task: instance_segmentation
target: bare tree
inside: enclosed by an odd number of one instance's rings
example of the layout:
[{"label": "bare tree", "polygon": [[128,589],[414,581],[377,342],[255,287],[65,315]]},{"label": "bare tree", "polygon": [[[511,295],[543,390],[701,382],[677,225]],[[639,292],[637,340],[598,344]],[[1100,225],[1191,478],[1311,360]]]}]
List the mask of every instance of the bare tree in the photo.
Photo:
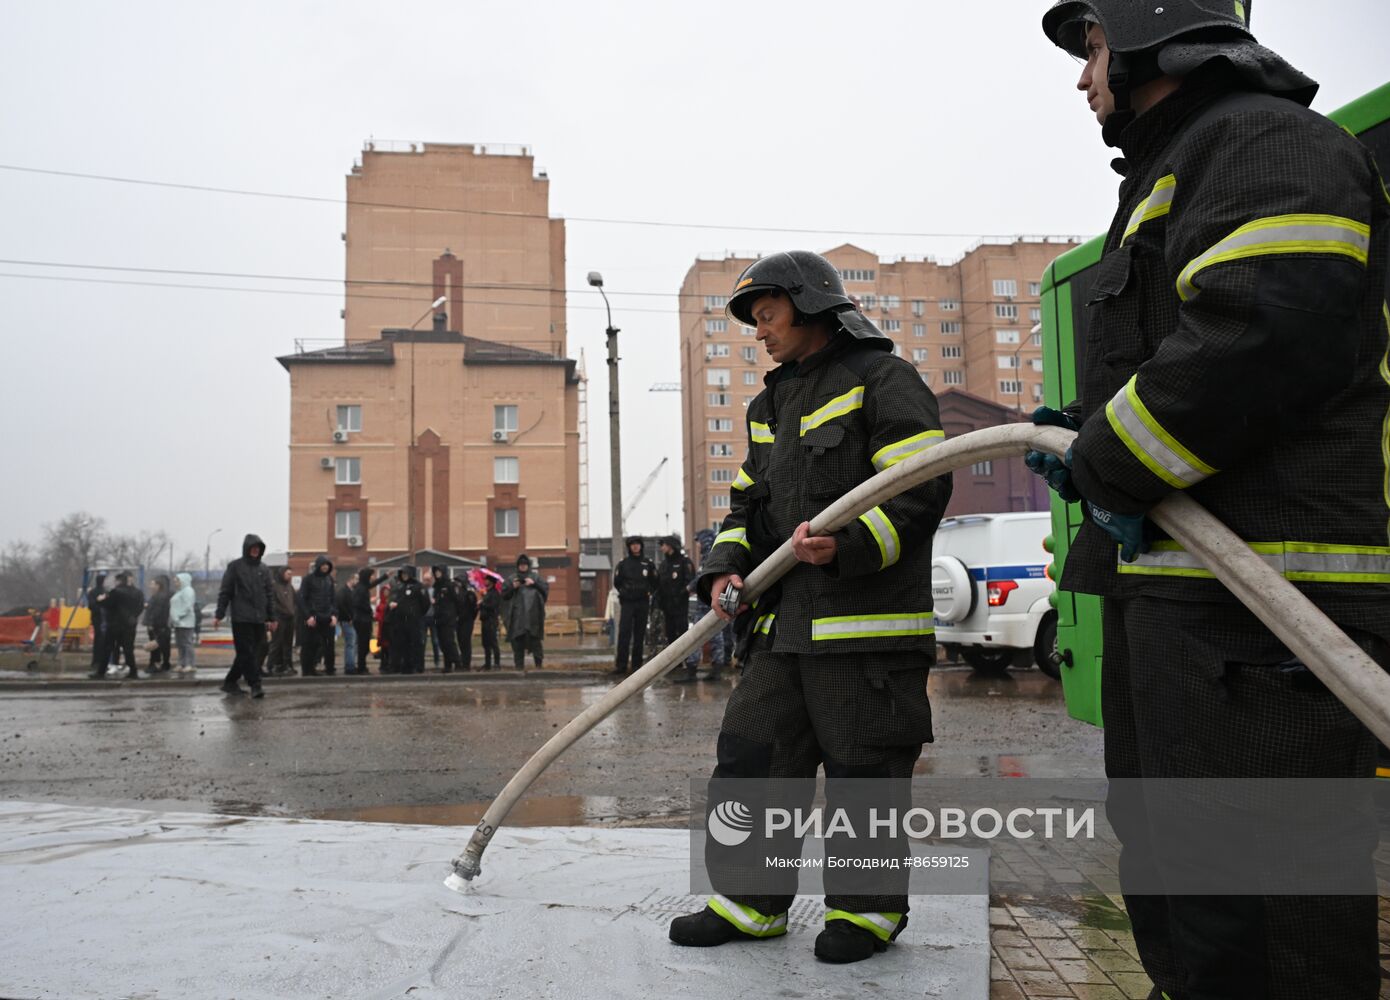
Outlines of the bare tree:
[{"label": "bare tree", "polygon": [[57,593],[69,601],[74,600],[83,583],[83,572],[99,559],[109,544],[105,520],[85,512],[75,512],[54,523],[45,525],[41,558],[50,588],[57,587]]},{"label": "bare tree", "polygon": [[45,572],[41,556],[29,542],[11,542],[0,550],[0,613],[15,606],[42,607],[51,584]]}]

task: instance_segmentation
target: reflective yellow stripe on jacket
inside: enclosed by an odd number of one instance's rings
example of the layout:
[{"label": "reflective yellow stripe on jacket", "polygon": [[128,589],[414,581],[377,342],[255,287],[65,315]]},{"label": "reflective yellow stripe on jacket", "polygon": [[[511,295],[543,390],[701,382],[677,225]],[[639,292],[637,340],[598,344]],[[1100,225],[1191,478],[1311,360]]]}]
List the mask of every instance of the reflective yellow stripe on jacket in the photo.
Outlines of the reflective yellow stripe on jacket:
[{"label": "reflective yellow stripe on jacket", "polygon": [[1178,489],[1184,489],[1199,482],[1218,471],[1201,460],[1164,429],[1139,398],[1136,374],[1106,405],[1106,416],[1111,427],[1129,449],[1148,469],[1165,482]]},{"label": "reflective yellow stripe on jacket", "polygon": [[943,441],[945,437],[944,430],[929,430],[889,444],[872,455],[872,463],[876,471],[881,472]]},{"label": "reflective yellow stripe on jacket", "polygon": [[1203,270],[1214,265],[1257,256],[1280,254],[1330,254],[1348,256],[1365,266],[1368,260],[1370,227],[1350,219],[1331,215],[1297,214],[1260,219],[1243,226],[1187,264],[1177,279],[1176,288],[1181,300],[1186,301],[1198,292],[1196,277]]},{"label": "reflective yellow stripe on jacket", "polygon": [[885,569],[897,562],[901,555],[901,544],[897,530],[890,519],[880,507],[876,506],[858,518],[866,526],[876,542],[882,556],[881,569]]},{"label": "reflective yellow stripe on jacket", "polygon": [[[1253,542],[1248,546],[1274,569],[1290,581],[1308,582],[1390,584],[1390,547],[1346,546],[1299,542]],[[1118,572],[1123,574],[1208,579],[1214,579],[1214,575],[1199,559],[1176,542],[1164,540],[1155,543],[1150,551],[1141,555],[1132,563],[1118,562]]]},{"label": "reflective yellow stripe on jacket", "polygon": [[1156,182],[1151,194],[1140,203],[1132,214],[1120,244],[1122,244],[1137,232],[1145,222],[1169,214],[1173,198],[1176,192],[1176,177],[1169,173]]},{"label": "reflective yellow stripe on jacket", "polygon": [[771,631],[776,618],[776,613],[769,613],[758,618],[755,624],[754,630],[757,634],[768,635]]},{"label": "reflective yellow stripe on jacket", "polygon": [[775,437],[770,427],[770,425],[756,421],[750,421],[750,438],[752,442],[756,444],[765,443],[774,443]]},{"label": "reflective yellow stripe on jacket", "polygon": [[732,543],[741,545],[747,550],[751,551],[751,547],[746,540],[746,529],[742,528],[731,528],[717,535],[711,547],[712,548],[721,544]]},{"label": "reflective yellow stripe on jacket", "polygon": [[744,469],[740,468],[738,475],[732,484],[732,489],[742,491],[753,485],[755,481],[748,474]]},{"label": "reflective yellow stripe on jacket", "polygon": [[932,611],[840,616],[812,619],[812,641],[892,637],[905,637],[934,635]]},{"label": "reflective yellow stripe on jacket", "polygon": [[800,434],[803,436],[810,431],[834,419],[859,409],[863,407],[864,386],[860,385],[826,403],[811,413],[802,417],[800,421]]}]

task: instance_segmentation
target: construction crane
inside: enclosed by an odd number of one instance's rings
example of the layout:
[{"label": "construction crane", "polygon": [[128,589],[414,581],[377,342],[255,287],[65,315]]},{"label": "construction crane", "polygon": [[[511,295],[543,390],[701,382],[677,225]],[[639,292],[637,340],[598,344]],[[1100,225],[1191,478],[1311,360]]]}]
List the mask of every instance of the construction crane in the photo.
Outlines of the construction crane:
[{"label": "construction crane", "polygon": [[658,382],[652,384],[649,389],[649,392],[681,392],[682,388],[680,383],[676,382]]},{"label": "construction crane", "polygon": [[624,525],[635,508],[644,497],[659,474],[668,462],[668,458],[664,456],[639,486],[623,512],[622,517]]}]

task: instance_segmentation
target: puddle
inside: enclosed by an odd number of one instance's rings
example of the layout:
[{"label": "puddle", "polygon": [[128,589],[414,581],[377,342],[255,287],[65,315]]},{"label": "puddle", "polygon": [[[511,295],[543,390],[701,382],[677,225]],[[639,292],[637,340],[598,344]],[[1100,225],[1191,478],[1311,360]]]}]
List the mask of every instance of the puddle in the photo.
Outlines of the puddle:
[{"label": "puddle", "polygon": [[[688,805],[653,810],[649,799],[645,800],[646,810],[634,812],[633,804],[613,796],[540,796],[525,798],[514,807],[507,817],[506,825],[510,827],[618,825],[627,826],[684,826],[688,816]],[[327,810],[309,813],[308,817],[316,819],[416,825],[433,825],[473,827],[481,820],[491,802],[478,801],[465,803],[424,805],[386,805]]]}]

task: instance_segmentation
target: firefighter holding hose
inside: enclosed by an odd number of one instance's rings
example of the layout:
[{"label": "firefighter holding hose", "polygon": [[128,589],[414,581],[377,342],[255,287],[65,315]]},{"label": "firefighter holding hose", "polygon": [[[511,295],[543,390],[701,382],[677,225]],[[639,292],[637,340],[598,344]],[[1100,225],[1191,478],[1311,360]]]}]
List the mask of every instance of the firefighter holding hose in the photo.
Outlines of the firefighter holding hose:
[{"label": "firefighter holding hose", "polygon": [[[827,804],[834,808],[838,778],[872,778],[889,787],[907,781],[932,729],[925,684],[934,653],[930,585],[930,541],[951,493],[949,474],[908,490],[831,535],[810,538],[808,520],[863,481],[943,440],[936,399],[912,366],[892,353],[892,342],[852,305],[835,268],[817,253],[795,251],[762,258],[743,272],[726,307],[730,318],[757,331],[757,338],[778,365],[747,410],[748,453],[731,491],[731,510],[699,572],[698,595],[710,604],[789,538],[799,563],[754,608],[741,608],[751,653],[723,717],[711,790],[722,779],[814,779],[820,766],[825,768]],[[827,876],[826,923],[815,944],[816,957],[830,962],[857,962],[885,949],[907,922],[906,884],[882,893],[855,892],[854,876]],[[740,893],[722,883],[716,863],[710,865],[716,894],[703,911],[673,920],[669,937],[678,944],[695,947],[782,936],[794,891]]]},{"label": "firefighter holding hose", "polygon": [[[1389,201],[1369,150],[1308,106],[1318,86],[1251,36],[1247,5],[1229,0],[1064,0],[1048,10],[1042,25],[1049,40],[1085,63],[1078,83],[1110,146],[1119,148],[1120,201],[1089,291],[1082,396],[1062,412],[1041,407],[1033,419],[1080,431],[1064,460],[1031,452],[1028,463],[1069,501],[1081,501],[1088,516],[1066,560],[1061,587],[1104,597],[1102,697],[1109,778],[1357,778],[1373,773],[1376,745],[1368,730],[1186,551],[1157,534],[1144,513],[1173,491],[1183,489],[1274,565],[1379,663],[1390,666],[1390,316],[1385,305]],[[1125,899],[1145,970],[1164,997],[1376,997],[1380,988],[1375,896],[1127,895]],[[1127,782],[1112,782],[1112,812],[1123,847],[1121,879],[1164,866],[1163,817]]]}]

